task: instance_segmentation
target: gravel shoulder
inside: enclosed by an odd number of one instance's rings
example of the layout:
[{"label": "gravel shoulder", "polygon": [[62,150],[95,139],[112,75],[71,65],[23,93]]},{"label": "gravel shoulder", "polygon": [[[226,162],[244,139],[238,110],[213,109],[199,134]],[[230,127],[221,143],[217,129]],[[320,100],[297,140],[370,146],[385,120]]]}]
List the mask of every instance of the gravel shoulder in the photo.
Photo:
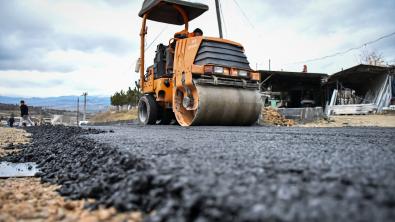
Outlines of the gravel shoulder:
[{"label": "gravel shoulder", "polygon": [[[42,183],[41,178],[24,177],[26,178],[10,178],[4,179],[0,178],[0,222],[27,221],[93,221],[111,221],[118,222],[122,221],[139,222],[142,218],[142,213],[136,212],[117,213],[116,209],[112,207],[106,209],[102,206],[93,211],[84,207],[86,203],[93,203],[95,199],[73,200],[67,200],[56,192],[61,186],[48,183]],[[31,134],[27,133],[24,129],[0,127],[0,157],[13,152],[17,152],[21,149],[6,150],[2,149],[11,143],[17,146],[19,144],[26,144],[30,143],[30,138]]]},{"label": "gravel shoulder", "polygon": [[17,144],[25,144],[29,143],[29,138],[27,137],[31,135],[27,133],[24,130],[16,128],[4,127],[0,127],[0,157],[16,150],[4,150],[3,148],[10,144],[10,143]]},{"label": "gravel shoulder", "polygon": [[48,183],[40,184],[40,178],[11,178],[7,179],[0,179],[0,222],[27,221],[47,221],[67,221],[71,222],[76,221],[111,221],[118,222],[125,221],[136,222],[141,221],[142,214],[138,212],[122,213],[118,213],[114,207],[106,209],[101,206],[98,210],[92,211],[83,207],[87,203],[93,203],[95,199],[91,199],[76,201],[66,200],[55,191],[61,187]]}]

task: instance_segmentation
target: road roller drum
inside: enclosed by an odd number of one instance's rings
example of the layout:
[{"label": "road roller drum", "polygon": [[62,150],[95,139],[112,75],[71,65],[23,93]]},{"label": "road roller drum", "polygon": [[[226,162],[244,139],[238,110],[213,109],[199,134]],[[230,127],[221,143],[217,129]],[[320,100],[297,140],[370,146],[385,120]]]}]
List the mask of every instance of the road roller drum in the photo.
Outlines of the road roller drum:
[{"label": "road roller drum", "polygon": [[236,126],[248,126],[253,124],[258,120],[262,105],[259,93],[254,89],[248,89],[225,86],[201,85],[195,85],[198,93],[198,105],[196,110],[187,110],[184,104],[175,104],[173,110],[176,116],[177,120],[182,126],[211,125]]}]

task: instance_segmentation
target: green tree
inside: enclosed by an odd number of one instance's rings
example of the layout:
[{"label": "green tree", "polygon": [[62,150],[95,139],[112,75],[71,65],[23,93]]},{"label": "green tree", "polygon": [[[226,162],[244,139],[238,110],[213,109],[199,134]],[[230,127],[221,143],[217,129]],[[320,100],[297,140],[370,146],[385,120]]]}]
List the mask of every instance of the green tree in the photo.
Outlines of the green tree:
[{"label": "green tree", "polygon": [[134,90],[133,90],[135,94],[133,95],[135,95],[134,98],[134,105],[137,106],[140,98],[143,96],[143,92],[140,89],[140,83],[139,85],[137,81],[135,81],[135,85]]},{"label": "green tree", "polygon": [[111,97],[111,105],[116,106],[119,112],[119,107],[121,104],[121,98],[122,100],[120,93],[118,92],[114,92],[116,93],[112,96]]},{"label": "green tree", "polygon": [[120,92],[115,92],[115,94],[114,95],[110,97],[111,105],[116,106],[118,111],[120,106],[123,106],[128,104],[127,95],[122,89]]},{"label": "green tree", "polygon": [[132,87],[129,87],[126,93],[127,99],[128,104],[131,106],[135,105],[133,103],[133,99],[134,93],[132,89],[130,88]]},{"label": "green tree", "polygon": [[129,105],[132,106],[137,106],[139,101],[139,100],[143,94],[144,93],[140,90],[140,86],[136,80],[135,82],[135,86],[133,90],[132,90],[130,86],[126,92],[122,90],[119,92],[115,92],[113,96],[110,97],[111,105],[116,106],[117,106],[119,112],[119,106]]},{"label": "green tree", "polygon": [[143,94],[140,90],[140,86],[138,84],[136,80],[135,82],[135,86],[133,90],[129,87],[126,93],[127,97],[127,101],[130,106],[137,106],[139,101],[139,100]]},{"label": "green tree", "polygon": [[128,104],[127,97],[126,91],[125,93],[122,89],[120,92],[121,99],[121,103],[120,106],[123,106]]}]

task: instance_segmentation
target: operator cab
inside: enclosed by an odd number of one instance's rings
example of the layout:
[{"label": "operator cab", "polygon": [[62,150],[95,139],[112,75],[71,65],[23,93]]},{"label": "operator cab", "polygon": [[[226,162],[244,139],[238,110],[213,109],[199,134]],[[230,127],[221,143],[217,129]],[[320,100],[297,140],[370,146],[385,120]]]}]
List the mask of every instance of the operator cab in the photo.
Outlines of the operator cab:
[{"label": "operator cab", "polygon": [[[145,19],[169,24],[180,25],[185,25],[185,29],[175,34],[175,36],[179,34],[184,34],[189,37],[194,37],[194,33],[188,33],[188,21],[191,21],[199,16],[208,10],[208,6],[204,4],[188,2],[176,0],[167,1],[159,0],[145,0],[139,13],[139,16],[143,18],[143,27],[145,27]],[[175,41],[171,44],[171,40],[178,40],[174,38],[170,38],[168,46],[161,43],[157,46],[156,53],[154,60],[154,65],[148,67],[144,76],[144,81],[151,74],[149,70],[152,68],[154,69],[153,73],[154,79],[163,78],[171,78],[173,73],[173,66],[175,45]],[[142,37],[147,33],[147,29],[142,29],[140,34]],[[169,49],[169,44],[174,46],[173,49]],[[140,67],[144,67],[144,61],[143,60]],[[142,52],[142,58],[144,57],[143,50]],[[140,71],[144,73],[144,68]]]},{"label": "operator cab", "polygon": [[[202,30],[198,28],[194,30],[194,32],[190,33],[184,30],[180,32],[175,33],[174,38],[170,38],[169,45],[163,45],[162,43],[158,44],[155,52],[154,65],[147,67],[146,72],[146,76],[150,75],[148,70],[153,69],[154,75],[154,79],[163,78],[170,78],[173,76],[174,56],[174,52],[177,40],[187,38],[195,37],[196,32],[196,37],[202,36]],[[171,51],[169,48],[170,45]]]}]

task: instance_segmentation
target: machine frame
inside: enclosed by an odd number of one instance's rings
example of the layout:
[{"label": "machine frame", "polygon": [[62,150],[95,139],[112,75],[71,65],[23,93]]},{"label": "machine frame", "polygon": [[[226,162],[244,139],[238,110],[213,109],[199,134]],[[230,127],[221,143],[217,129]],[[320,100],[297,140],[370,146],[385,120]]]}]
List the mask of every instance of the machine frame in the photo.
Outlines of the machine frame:
[{"label": "machine frame", "polygon": [[[172,110],[179,124],[186,126],[192,125],[199,105],[199,93],[195,84],[209,84],[218,87],[221,85],[229,87],[238,87],[245,91],[258,89],[259,85],[260,77],[259,73],[255,73],[252,69],[229,67],[223,67],[223,73],[215,73],[214,69],[218,66],[214,64],[195,65],[194,62],[202,41],[213,41],[233,45],[244,49],[241,44],[228,40],[220,38],[200,36],[202,37],[194,37],[193,34],[188,32],[188,24],[189,22],[187,13],[179,5],[166,2],[159,2],[143,14],[142,28],[140,32],[141,40],[140,75],[140,87],[143,92],[150,95],[154,95],[158,108],[151,102],[145,100],[146,104],[152,103],[152,107],[142,107],[145,111],[139,111],[139,118],[152,125],[154,117],[149,120],[145,119],[146,116],[140,116],[140,112],[144,115],[152,109],[156,109],[161,110],[156,114],[159,118],[170,118],[165,116],[173,116],[168,110]],[[184,21],[184,29],[178,34],[187,34],[189,38],[181,39],[175,39],[177,42],[174,52],[170,49],[171,53],[174,53],[173,77],[168,77],[155,79],[153,68],[149,69],[146,76],[144,64],[145,58],[145,36],[147,33],[146,21],[153,9],[159,6],[170,5],[181,14]],[[249,75],[243,76],[238,76],[242,69]],[[240,96],[238,91],[234,96]],[[170,38],[169,45],[170,47],[170,41],[175,38]],[[222,89],[223,93],[229,93]],[[168,120],[163,124],[168,124]]]}]

